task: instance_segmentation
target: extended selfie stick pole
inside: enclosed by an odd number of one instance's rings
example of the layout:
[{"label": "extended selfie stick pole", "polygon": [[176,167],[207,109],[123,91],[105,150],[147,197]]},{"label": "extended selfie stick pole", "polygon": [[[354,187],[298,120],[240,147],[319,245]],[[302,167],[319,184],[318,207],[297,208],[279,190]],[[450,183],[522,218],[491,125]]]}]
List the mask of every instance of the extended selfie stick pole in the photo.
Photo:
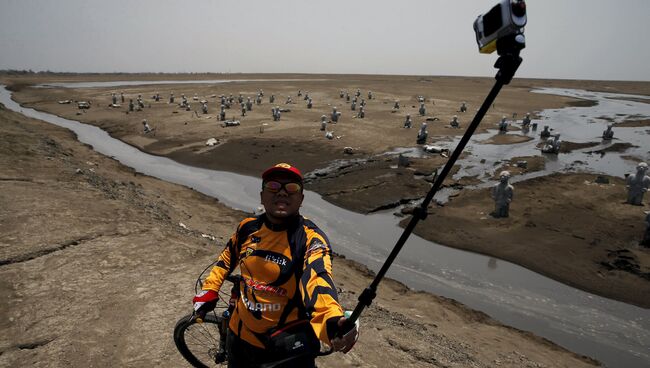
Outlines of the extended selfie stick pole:
[{"label": "extended selfie stick pole", "polygon": [[419,220],[424,220],[427,216],[427,208],[460,155],[487,111],[494,101],[502,87],[510,82],[522,60],[519,54],[521,47],[515,44],[513,39],[513,45],[504,43],[511,41],[504,40],[499,46],[503,49],[499,51],[500,56],[494,66],[499,69],[495,77],[495,84],[480,108],[444,167],[438,176],[437,171],[434,183],[421,205],[415,208],[411,219],[385,262],[375,277],[370,286],[365,289],[358,298],[359,302],[344,326],[343,331],[351,330],[365,307],[369,306],[376,296],[377,287],[401,250]]}]

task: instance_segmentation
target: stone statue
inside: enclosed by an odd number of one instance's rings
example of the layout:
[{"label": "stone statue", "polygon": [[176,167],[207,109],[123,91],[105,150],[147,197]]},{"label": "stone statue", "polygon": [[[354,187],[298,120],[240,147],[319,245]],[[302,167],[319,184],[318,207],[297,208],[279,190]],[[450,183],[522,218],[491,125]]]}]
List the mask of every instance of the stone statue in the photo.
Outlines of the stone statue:
[{"label": "stone statue", "polygon": [[426,115],[426,109],[423,101],[422,103],[421,101],[419,111],[420,116],[422,116]]},{"label": "stone statue", "polygon": [[226,118],[225,105],[222,104],[220,108],[220,113],[219,120],[221,121],[225,121]]},{"label": "stone statue", "polygon": [[332,139],[334,138],[333,133],[332,131],[328,131],[330,132],[326,132],[325,136],[326,138],[331,140]]},{"label": "stone statue", "polygon": [[246,107],[244,103],[241,103],[241,115],[242,117],[246,116]]},{"label": "stone statue", "polygon": [[463,113],[467,111],[467,108],[466,103],[464,100],[461,104],[460,108],[460,112]]},{"label": "stone statue", "polygon": [[548,138],[546,144],[543,146],[542,151],[544,153],[558,154],[560,150],[561,146],[560,134],[556,134],[553,138]]},{"label": "stone statue", "polygon": [[202,102],[202,110],[203,114],[207,114],[208,113],[208,109],[207,104],[205,101],[203,104]]},{"label": "stone statue", "polygon": [[310,109],[311,109],[313,105],[312,100],[311,98],[308,99],[307,108]]},{"label": "stone statue", "polygon": [[353,101],[351,104],[351,109],[352,111],[356,110],[356,101]]},{"label": "stone statue", "polygon": [[396,100],[394,103],[394,105],[393,109],[396,110],[400,109],[399,101]]},{"label": "stone statue", "polygon": [[287,100],[286,100],[285,104],[290,104],[292,103],[292,99],[291,96],[287,96]]},{"label": "stone statue", "polygon": [[644,162],[640,162],[636,168],[636,174],[631,174],[627,176],[626,181],[626,186],[628,190],[628,194],[627,203],[634,205],[642,205],[643,195],[649,190],[650,186],[650,177],[646,174],[648,170],[648,165]]},{"label": "stone statue", "polygon": [[409,113],[408,115],[407,113],[406,118],[406,119],[404,123],[404,128],[406,128],[410,129],[412,126],[412,121]]},{"label": "stone statue", "polygon": [[531,123],[530,115],[529,111],[523,119],[522,122],[522,128],[524,129],[528,129]]},{"label": "stone statue", "polygon": [[365,110],[363,105],[361,105],[359,111],[357,115],[357,118],[365,118]]},{"label": "stone statue", "polygon": [[509,184],[510,174],[508,171],[502,171],[500,174],[500,182],[492,187],[492,198],[495,202],[495,210],[493,214],[494,217],[499,218],[509,217],[509,206],[513,198],[513,186]]},{"label": "stone statue", "polygon": [[276,121],[280,121],[281,117],[281,112],[279,106],[274,107],[276,108],[272,108],[272,112],[273,120]]},{"label": "stone statue", "polygon": [[321,117],[320,128],[321,131],[326,131],[327,129],[327,117],[326,115],[322,115]]},{"label": "stone statue", "polygon": [[551,131],[550,133],[549,126],[547,125],[545,125],[543,130],[540,134],[540,135],[542,138],[546,138],[551,136]]},{"label": "stone statue", "polygon": [[368,91],[368,100],[371,100],[373,97],[372,91]]},{"label": "stone statue", "polygon": [[339,96],[341,98],[343,98],[345,94],[346,93],[342,90],[341,89]]},{"label": "stone statue", "polygon": [[152,130],[148,124],[147,120],[145,118],[142,122],[143,126],[143,130],[145,134],[150,133]]},{"label": "stone statue", "polygon": [[248,111],[252,111],[253,104],[249,96],[247,99],[246,106],[246,110]]},{"label": "stone statue", "polygon": [[130,99],[128,109],[129,107],[129,111],[132,112],[134,111],[134,106],[133,99]]},{"label": "stone statue", "polygon": [[112,103],[113,105],[117,104],[117,95],[114,93],[112,93]]},{"label": "stone statue", "polygon": [[458,120],[458,116],[456,115],[454,115],[451,122],[450,121],[450,126],[454,128],[460,128],[460,124]]},{"label": "stone statue", "polygon": [[506,116],[504,115],[501,120],[499,124],[499,131],[502,132],[506,132],[508,129],[508,124]]},{"label": "stone statue", "polygon": [[419,131],[416,139],[416,143],[419,144],[425,144],[428,136],[428,133],[426,129],[427,127],[427,123],[425,122],[423,122],[421,127]]},{"label": "stone statue", "polygon": [[607,128],[604,132],[603,130],[602,139],[605,140],[612,140],[614,135],[614,133],[612,130],[613,125],[608,123]]},{"label": "stone statue", "polygon": [[333,123],[337,123],[340,115],[342,114],[336,110],[338,109],[335,107],[333,107],[333,110],[331,116],[331,120]]}]

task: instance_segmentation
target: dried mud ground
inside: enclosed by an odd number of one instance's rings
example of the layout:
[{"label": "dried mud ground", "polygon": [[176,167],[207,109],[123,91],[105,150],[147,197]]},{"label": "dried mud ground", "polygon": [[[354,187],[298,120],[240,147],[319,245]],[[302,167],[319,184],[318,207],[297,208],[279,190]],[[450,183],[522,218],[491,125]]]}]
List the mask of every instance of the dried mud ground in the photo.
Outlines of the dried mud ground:
[{"label": "dried mud ground", "polygon": [[[430,187],[429,175],[447,161],[439,155],[412,160],[410,168],[396,167],[396,157],[379,154],[401,147],[414,147],[417,128],[428,117],[429,141],[433,143],[449,141],[464,130],[447,128],[453,114],[458,114],[462,125],[466,124],[493,83],[492,78],[334,75],[139,75],[133,76],[105,75],[2,78],[15,91],[14,98],[24,105],[101,127],[113,136],[148,152],[169,157],[185,164],[258,176],[263,169],[277,162],[291,162],[309,174],[307,189],[318,192],[327,200],[345,208],[364,213],[392,207],[423,197]],[[434,215],[415,229],[421,236],[445,245],[490,255],[516,263],[562,282],[596,294],[650,308],[650,250],[637,246],[644,230],[644,212],[649,206],[631,206],[623,203],[626,196],[622,178],[608,177],[609,184],[595,184],[596,175],[571,173],[520,182],[515,185],[516,197],[511,207],[511,218],[495,220],[488,215],[493,205],[486,190],[463,191],[444,206],[430,209]],[[567,106],[589,106],[593,102],[530,92],[532,88],[551,87],[650,95],[650,83],[517,79],[505,87],[479,127],[479,131],[494,128],[502,115],[522,117],[528,110],[534,115],[543,109]],[[69,89],[29,88],[30,84],[61,81],[106,80],[169,80],[184,79],[251,79],[246,81],[209,85],[148,85],[113,88]],[[217,95],[254,97],[261,88],[265,93],[262,103],[241,118],[238,107],[227,111],[227,117],[241,120],[241,126],[224,129],[216,119]],[[363,98],[370,89],[375,95],[367,103],[365,119],[354,118],[355,113],[339,94],[342,89],[352,94],[361,88]],[[514,175],[544,169],[544,158],[523,156],[502,164]],[[146,105],[142,112],[126,113],[126,106],[109,108],[111,92],[124,92],[127,100],[142,95]],[[329,114],[335,105],[342,114],[340,123],[329,125],[338,139],[326,140],[319,128],[320,115]],[[93,108],[81,114],[76,106],[57,104],[64,99],[93,101]],[[271,121],[270,108],[274,105],[291,110],[283,114],[280,122]],[[510,144],[528,136],[510,135],[495,138],[495,144]],[[456,188],[475,183],[471,177],[455,182],[448,178],[445,184]],[[185,94],[193,107],[190,111],[178,109],[180,94]],[[154,134],[142,134],[141,121],[145,117],[156,130]],[[650,119],[622,122],[619,126],[650,126]],[[195,97],[208,100],[209,114],[201,114]],[[417,96],[425,96],[426,116],[419,117]],[[308,109],[298,90],[313,96],[314,108]],[[413,118],[414,129],[401,128],[407,113]],[[530,166],[524,171],[513,164],[520,159],[528,160]],[[464,114],[458,112],[461,101],[467,101],[470,110]],[[218,146],[206,147],[207,138],[219,139]],[[579,148],[582,143],[564,142],[563,147]],[[154,102],[150,96],[159,92],[164,101]],[[171,92],[176,96],[176,104],[166,103]],[[330,170],[321,171],[333,162],[343,163]],[[401,101],[400,111],[391,109],[395,100]],[[353,155],[343,154],[343,147],[353,147]],[[273,93],[277,101],[272,106],[267,99]],[[647,157],[632,157],[633,161],[650,159],[650,149]],[[293,96],[293,104],[284,103],[288,95]],[[550,185],[562,189],[548,191]]]},{"label": "dried mud ground", "polygon": [[[138,174],[78,142],[70,131],[8,111],[0,105],[0,325],[0,367],[63,367],[174,367],[187,366],[172,344],[172,330],[177,319],[189,312],[195,277],[215,256],[243,214],[227,208],[217,201],[186,188]],[[534,335],[505,326],[452,300],[412,291],[397,282],[388,280],[382,284],[378,297],[362,318],[361,339],[348,355],[336,354],[318,360],[321,367],[583,367],[598,365],[593,361],[570,352]],[[341,258],[335,258],[334,273],[343,303],[348,309],[355,305],[357,293],[370,283],[370,274],[364,267]],[[215,235],[216,241],[207,240],[202,234]]]}]

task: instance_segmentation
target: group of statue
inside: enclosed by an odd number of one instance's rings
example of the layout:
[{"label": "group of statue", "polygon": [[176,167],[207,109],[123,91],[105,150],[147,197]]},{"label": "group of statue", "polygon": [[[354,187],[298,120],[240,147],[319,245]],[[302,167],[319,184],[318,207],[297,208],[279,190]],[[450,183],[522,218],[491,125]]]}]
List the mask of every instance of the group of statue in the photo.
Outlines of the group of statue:
[{"label": "group of statue", "polygon": [[[640,162],[636,168],[636,173],[628,175],[626,179],[627,197],[626,203],[633,205],[642,206],[644,194],[650,190],[650,176],[647,175],[648,171],[648,165],[644,162]],[[509,182],[510,174],[508,171],[501,171],[499,178],[499,182],[492,187],[491,196],[495,204],[495,208],[492,216],[496,218],[502,218],[509,217],[509,206],[512,201],[514,188]],[[640,245],[650,247],[650,211],[645,211],[645,221],[646,227]]]}]

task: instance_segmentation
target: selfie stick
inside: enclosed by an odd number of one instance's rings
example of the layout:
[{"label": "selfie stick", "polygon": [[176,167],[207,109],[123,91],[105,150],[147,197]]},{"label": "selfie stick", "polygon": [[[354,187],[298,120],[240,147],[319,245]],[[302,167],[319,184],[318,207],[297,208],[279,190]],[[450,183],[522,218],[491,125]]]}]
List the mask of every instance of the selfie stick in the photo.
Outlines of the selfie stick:
[{"label": "selfie stick", "polygon": [[523,46],[521,41],[514,36],[509,36],[498,40],[497,47],[500,56],[493,67],[500,69],[495,76],[496,81],[492,89],[486,98],[452,154],[439,175],[436,173],[433,186],[428,193],[420,206],[415,208],[411,219],[385,262],[370,285],[359,296],[358,303],[350,317],[346,320],[342,330],[346,332],[352,329],[363,310],[370,305],[376,296],[376,289],[400,251],[418,222],[426,218],[428,206],[450,171],[487,111],[494,101],[503,85],[509,84],[522,61],[519,53]]}]

